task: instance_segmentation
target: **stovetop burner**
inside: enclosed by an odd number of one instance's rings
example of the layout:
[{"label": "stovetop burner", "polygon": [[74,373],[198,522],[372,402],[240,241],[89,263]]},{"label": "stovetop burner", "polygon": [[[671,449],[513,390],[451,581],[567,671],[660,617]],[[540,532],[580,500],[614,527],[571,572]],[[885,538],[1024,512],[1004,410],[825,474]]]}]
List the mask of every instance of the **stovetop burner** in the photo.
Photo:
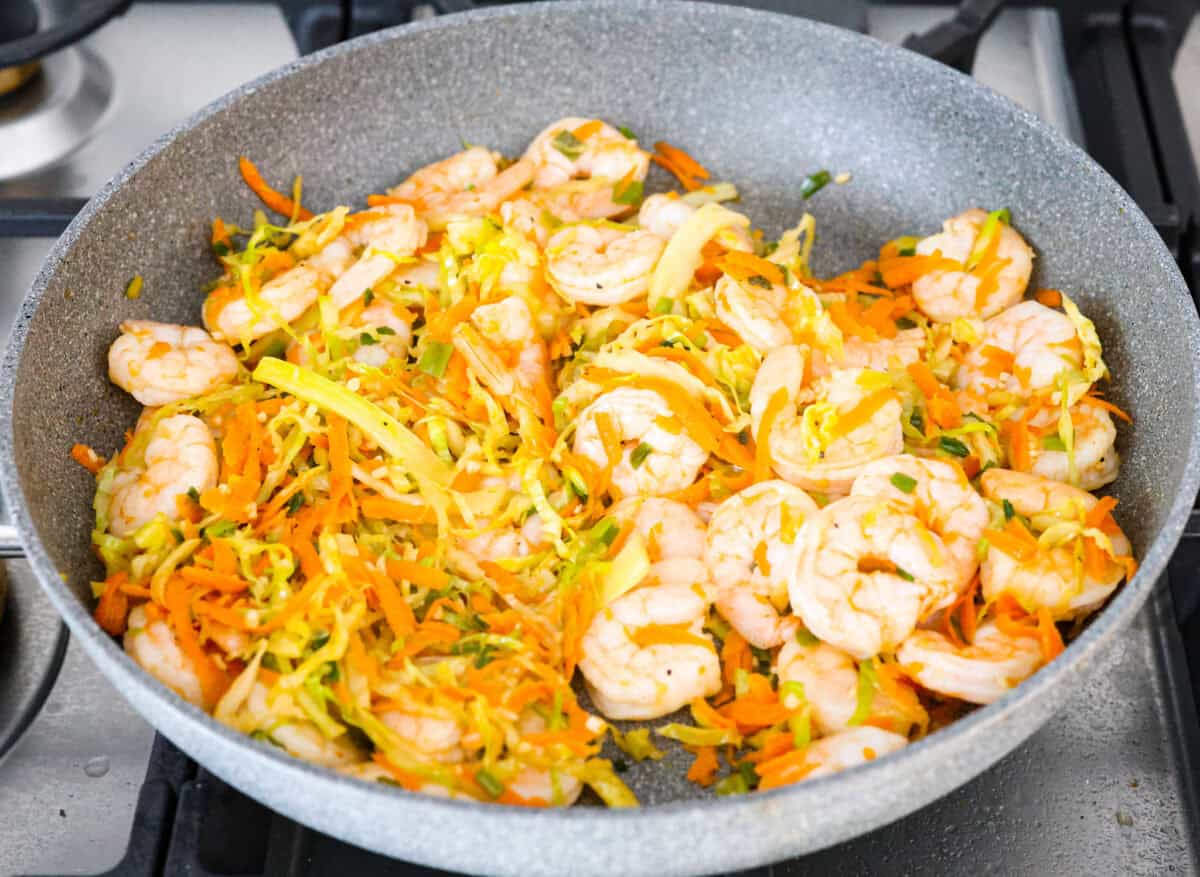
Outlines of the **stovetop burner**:
[{"label": "stovetop burner", "polygon": [[[114,80],[108,64],[98,54],[85,47],[69,47],[40,60],[0,70],[0,180],[17,177],[54,164],[78,149],[91,138],[103,123],[113,104]],[[3,88],[6,77],[12,77],[14,88],[7,91]]]}]

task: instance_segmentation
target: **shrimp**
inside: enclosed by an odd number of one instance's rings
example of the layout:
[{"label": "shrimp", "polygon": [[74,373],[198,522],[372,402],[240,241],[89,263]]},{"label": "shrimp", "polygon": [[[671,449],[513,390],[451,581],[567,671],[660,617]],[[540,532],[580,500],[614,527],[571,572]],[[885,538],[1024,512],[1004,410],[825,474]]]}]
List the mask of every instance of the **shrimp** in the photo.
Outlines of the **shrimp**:
[{"label": "shrimp", "polygon": [[418,218],[412,207],[406,204],[393,204],[373,209],[368,215],[381,214],[346,233],[345,237],[355,245],[365,247],[358,260],[336,279],[328,293],[333,303],[339,310],[363,296],[367,290],[397,270],[399,259],[410,256],[426,243],[427,225]]},{"label": "shrimp", "polygon": [[423,757],[446,763],[456,763],[463,760],[464,755],[461,745],[463,734],[462,729],[454,718],[443,715],[433,715],[404,711],[397,708],[378,713],[380,720],[406,744]]},{"label": "shrimp", "polygon": [[[673,432],[663,423],[673,417],[671,408],[663,398],[654,391],[629,387],[621,387],[603,394],[582,411],[577,420],[573,450],[600,466],[611,470],[611,483],[625,495],[660,495],[673,493],[692,485],[708,457],[704,448],[683,432]],[[598,419],[599,415],[605,415],[614,428],[615,438],[621,445],[620,458],[610,460]],[[651,449],[636,467],[630,457],[641,444]]]},{"label": "shrimp", "polygon": [[289,693],[274,691],[261,682],[255,681],[236,720],[236,726],[245,733],[261,732],[294,757],[323,766],[334,768],[343,768],[365,761],[365,754],[344,734],[334,738],[326,737],[315,724],[305,718],[303,712]]},{"label": "shrimp", "polygon": [[218,463],[214,439],[207,425],[196,416],[180,414],[164,418],[155,425],[144,453],[144,466],[119,470],[113,478],[109,503],[109,527],[114,536],[127,537],[161,513],[170,520],[177,520],[180,516],[177,500],[191,489],[201,492],[217,485]]},{"label": "shrimp", "polygon": [[546,344],[538,333],[528,304],[519,296],[510,296],[500,301],[476,308],[470,317],[470,326],[460,325],[454,329],[452,341],[456,350],[461,354],[477,377],[494,393],[503,398],[518,396],[530,408],[546,416],[550,389],[549,355]]},{"label": "shrimp", "polygon": [[[535,167],[533,181],[535,189],[547,189],[575,180],[596,178],[616,182],[622,180],[644,181],[649,167],[650,155],[638,147],[636,140],[628,138],[606,123],[580,118],[568,117],[554,122],[535,137],[523,157]],[[582,138],[573,133],[588,128],[596,129]],[[624,205],[613,205],[623,209]]]},{"label": "shrimp", "polygon": [[716,605],[719,611],[747,641],[760,648],[771,648],[782,643],[790,628],[779,615],[788,600],[788,582],[794,568],[798,532],[805,519],[818,511],[817,505],[803,490],[784,481],[772,480],[752,485],[723,501],[713,513],[708,525],[706,558],[711,576],[717,587]]},{"label": "shrimp", "polygon": [[159,406],[206,394],[232,382],[239,370],[239,363],[232,349],[227,345],[213,340],[207,332],[200,328],[148,321],[133,320],[123,322],[120,327],[122,333],[108,349],[109,378],[145,406]]},{"label": "shrimp", "polygon": [[[408,204],[397,204],[371,210],[373,218],[345,230],[317,252],[278,274],[262,285],[253,302],[244,295],[210,294],[203,307],[203,321],[213,337],[220,340],[252,341],[298,319],[324,292],[329,292],[338,308],[342,308],[364,294],[369,287],[397,269],[397,259],[409,256],[426,243],[426,227]],[[360,248],[362,254],[356,259],[355,253]]]},{"label": "shrimp", "polygon": [[801,532],[798,560],[788,586],[792,609],[815,636],[861,660],[893,649],[910,634],[920,619],[955,589],[958,572],[942,539],[928,531],[916,515],[885,499],[853,496],[833,502],[808,518]]},{"label": "shrimp", "polygon": [[886,371],[896,366],[904,367],[919,360],[925,351],[926,337],[924,330],[919,328],[900,330],[894,338],[884,338],[873,341],[868,341],[856,336],[849,336],[844,339],[840,367],[848,368],[857,367],[868,368],[880,371]]},{"label": "shrimp", "polygon": [[524,196],[511,199],[501,204],[499,210],[502,224],[514,230],[544,249],[551,234],[551,221],[547,215],[550,211],[544,204],[530,196]]},{"label": "shrimp", "polygon": [[442,231],[450,219],[456,216],[481,216],[496,210],[502,201],[516,194],[534,179],[535,165],[527,159],[515,162],[503,170],[499,168],[499,154],[477,146],[421,168],[400,184],[388,190],[389,196],[414,205],[431,230]]},{"label": "shrimp", "polygon": [[714,291],[715,310],[719,319],[735,331],[742,340],[760,353],[766,354],[779,347],[793,343],[794,335],[793,328],[803,322],[805,313],[818,313],[822,308],[814,291],[802,285],[792,290],[776,283],[768,288],[756,286],[749,281],[738,281],[724,274],[717,282]]},{"label": "shrimp", "polygon": [[[995,315],[1021,301],[1028,284],[1032,269],[1033,251],[1020,235],[1005,222],[996,224],[995,263],[1000,266],[989,292],[981,271],[971,272],[966,270],[934,271],[916,279],[912,285],[913,298],[919,309],[935,322],[950,322],[958,318],[976,316],[987,318]],[[975,208],[944,221],[942,232],[925,238],[916,245],[918,255],[931,255],[937,252],[966,266],[971,258],[988,217],[983,210]]]},{"label": "shrimp", "polygon": [[[1042,436],[1029,432],[1027,443],[1031,473],[1054,480],[1073,484],[1085,490],[1095,490],[1115,480],[1119,472],[1120,457],[1115,448],[1117,432],[1111,416],[1106,409],[1085,397],[1069,409],[1073,432],[1074,469],[1067,451],[1044,448]],[[1034,418],[1030,423],[1056,433],[1057,411],[1051,417],[1041,418],[1049,422],[1038,423],[1039,418]]]},{"label": "shrimp", "polygon": [[[654,719],[675,711],[695,698],[711,696],[721,688],[721,675],[717,652],[703,630],[709,604],[704,596],[686,585],[664,584],[640,587],[620,597],[598,612],[582,639],[580,666],[593,703],[609,719]],[[669,630],[663,641],[640,645],[637,635]],[[679,642],[685,637],[695,642]]]},{"label": "shrimp", "polygon": [[363,310],[357,321],[359,325],[365,328],[378,330],[382,327],[391,330],[390,334],[379,333],[377,344],[360,346],[354,355],[355,361],[381,368],[390,358],[403,359],[407,355],[412,338],[411,322],[398,314],[395,307],[391,303],[384,301],[377,301]]},{"label": "shrimp", "polygon": [[916,630],[898,647],[897,656],[901,671],[923,687],[939,694],[978,704],[988,704],[998,699],[1011,688],[1034,673],[1044,661],[1037,637],[1011,636],[1001,631],[994,622],[986,621],[976,631],[973,643],[958,647],[944,635],[933,630]]},{"label": "shrimp", "polygon": [[[776,658],[775,669],[781,683],[796,682],[803,687],[804,700],[810,706],[813,729],[822,737],[846,729],[858,706],[858,666],[848,654],[824,643],[801,644],[794,636],[785,643]],[[802,705],[794,695],[784,694],[781,699],[787,707],[795,709]]]},{"label": "shrimp", "polygon": [[1068,316],[1030,299],[1022,302],[985,321],[982,341],[968,350],[955,377],[955,387],[984,395],[991,391],[1002,390],[1024,397],[1031,393],[1052,388],[1058,375],[1064,371],[1081,369],[1084,361],[1082,347],[1074,325]]},{"label": "shrimp", "polygon": [[[810,388],[803,388],[805,350],[791,344],[768,353],[757,373],[750,391],[751,416],[756,442],[767,442],[771,466],[780,477],[805,489],[844,494],[865,465],[876,459],[897,454],[903,451],[902,407],[885,373],[864,369],[842,369],[814,382]],[[768,436],[762,434],[763,415],[777,391],[785,392],[785,403],[773,421]],[[798,405],[803,393],[814,401],[801,410]]]},{"label": "shrimp", "polygon": [[124,650],[141,667],[163,684],[192,704],[200,707],[204,706],[203,687],[192,663],[184,654],[167,622],[161,618],[149,619],[144,605],[139,605],[129,613],[127,629],[123,640]]},{"label": "shrimp", "polygon": [[[999,502],[1008,501],[1015,512],[1030,519],[1034,532],[1043,534],[1029,556],[1015,557],[991,545],[981,566],[981,583],[984,599],[991,603],[1007,592],[1024,607],[1046,607],[1056,620],[1068,620],[1087,615],[1106,601],[1127,574],[1127,566],[1116,559],[1130,556],[1132,547],[1124,533],[1109,519],[1098,528],[1085,528],[1083,519],[1100,501],[1082,489],[1031,474],[996,468],[987,470],[980,479],[984,497]],[[1103,555],[1098,570],[1083,562],[1083,538],[1093,539]]]},{"label": "shrimp", "polygon": [[524,803],[560,806],[569,806],[575,803],[582,791],[583,784],[577,777],[560,770],[549,770],[531,767],[524,767],[506,783],[506,790],[514,794]]},{"label": "shrimp", "polygon": [[660,562],[678,559],[701,559],[705,551],[705,525],[696,513],[684,504],[670,499],[647,496],[629,496],[613,505],[606,514],[623,526],[629,525],[647,541],[652,562]]},{"label": "shrimp", "polygon": [[[672,193],[651,195],[644,200],[638,212],[637,221],[640,228],[657,235],[669,241],[688,218],[700,209]],[[713,240],[730,250],[753,252],[754,244],[747,225],[726,225],[717,232]]]},{"label": "shrimp", "polygon": [[880,756],[897,751],[908,744],[908,738],[902,735],[871,726],[858,726],[841,731],[813,742],[804,750],[803,762],[785,767],[779,774],[769,774],[759,787],[764,790],[782,785],[829,775],[869,762]]},{"label": "shrimp", "polygon": [[630,301],[646,293],[652,273],[666,244],[665,239],[646,231],[625,231],[607,226],[573,225],[560,230],[549,239],[546,250],[546,274],[551,285],[567,302],[597,305],[614,305]]},{"label": "shrimp", "polygon": [[851,490],[851,495],[884,498],[918,516],[941,538],[957,570],[956,586],[934,605],[934,610],[950,604],[961,590],[969,583],[978,568],[977,545],[989,520],[988,506],[971,485],[961,467],[942,460],[917,458],[907,453],[874,461],[862,469]]}]

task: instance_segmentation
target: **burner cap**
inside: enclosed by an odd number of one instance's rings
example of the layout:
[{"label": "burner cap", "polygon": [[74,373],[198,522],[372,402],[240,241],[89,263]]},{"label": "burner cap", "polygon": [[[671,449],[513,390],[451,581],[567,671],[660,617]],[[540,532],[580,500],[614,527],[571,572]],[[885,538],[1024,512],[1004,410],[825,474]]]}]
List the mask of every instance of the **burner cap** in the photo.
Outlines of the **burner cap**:
[{"label": "burner cap", "polygon": [[31,78],[19,91],[0,97],[0,180],[27,174],[55,163],[80,147],[95,133],[113,102],[113,75],[99,55],[81,47],[71,47],[41,60],[41,75]]},{"label": "burner cap", "polygon": [[0,43],[7,43],[30,36],[37,31],[38,21],[38,13],[31,0],[6,0],[0,7]]}]

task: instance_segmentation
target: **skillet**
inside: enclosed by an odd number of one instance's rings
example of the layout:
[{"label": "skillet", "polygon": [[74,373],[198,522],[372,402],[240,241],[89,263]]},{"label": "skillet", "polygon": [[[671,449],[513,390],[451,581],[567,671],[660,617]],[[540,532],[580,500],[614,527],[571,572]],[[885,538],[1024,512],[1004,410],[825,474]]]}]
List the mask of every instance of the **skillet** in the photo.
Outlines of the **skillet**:
[{"label": "skillet", "polygon": [[[1079,150],[1035,117],[960,74],[911,53],[813,22],[724,6],[639,0],[509,7],[451,16],[359,38],[296,62],[226,96],[156,143],[100,192],[58,241],[23,305],[0,378],[0,482],[39,580],[81,644],[129,701],[181,749],[229,782],[294,819],[368,849],[441,868],[512,875],[704,873],[745,868],[825,847],[901,817],[982,772],[1036,730],[1102,660],[1139,610],[1173,550],[1200,482],[1197,420],[1200,361],[1196,314],[1181,276],[1151,225],[1115,182]],[[304,174],[306,203],[319,210],[351,202],[472,141],[515,155],[544,124],[568,114],[600,117],[631,127],[645,143],[666,138],[702,158],[718,177],[738,183],[746,213],[776,235],[809,208],[819,223],[814,268],[821,277],[852,267],[898,233],[926,234],[966,206],[1010,207],[1016,228],[1039,250],[1033,284],[1066,290],[1096,323],[1115,377],[1108,396],[1133,414],[1137,428],[1121,430],[1124,467],[1113,491],[1142,569],[1062,656],[998,702],[897,753],[831,777],[761,794],[711,800],[682,779],[688,756],[673,749],[665,762],[640,764],[624,776],[646,806],[638,811],[537,811],[434,799],[342,777],[296,760],[220,725],[140,671],[90,618],[89,581],[101,572],[89,549],[91,478],[66,455],[74,441],[112,450],[136,417],[136,405],[106,380],[105,353],[124,318],[197,323],[204,284],[215,274],[205,243],[212,216],[247,217],[257,204],[236,177],[236,156],[250,155],[270,180]],[[853,177],[805,202],[798,193],[804,176],[823,167]],[[121,292],[135,272],[146,278],[142,297],[129,301]]]}]

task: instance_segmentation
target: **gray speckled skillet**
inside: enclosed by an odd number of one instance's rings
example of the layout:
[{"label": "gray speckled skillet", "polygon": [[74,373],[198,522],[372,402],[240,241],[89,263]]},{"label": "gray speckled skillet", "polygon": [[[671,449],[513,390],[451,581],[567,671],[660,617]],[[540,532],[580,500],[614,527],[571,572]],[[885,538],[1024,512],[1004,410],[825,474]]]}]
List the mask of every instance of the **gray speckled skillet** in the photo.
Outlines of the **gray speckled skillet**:
[{"label": "gray speckled skillet", "polygon": [[[1125,193],[1083,153],[1031,115],[958,73],[901,50],[811,22],[722,6],[640,3],[538,5],[478,12],[371,35],[299,61],[230,94],[151,147],[97,196],[58,242],[23,306],[4,365],[2,392],[2,485],[42,584],[82,645],[133,705],[179,746],[226,780],[303,823],[379,852],[449,869],[516,875],[701,873],[746,867],[826,846],[903,816],[981,772],[1028,736],[1063,702],[1143,605],[1176,542],[1200,478],[1197,430],[1198,322],[1182,280],[1154,230]],[[325,208],[392,184],[419,165],[457,150],[463,139],[515,153],[549,121],[567,114],[604,117],[632,127],[647,143],[664,137],[695,152],[721,177],[740,184],[748,214],[777,232],[804,210],[798,183],[818,167],[854,174],[849,185],[829,186],[808,204],[819,224],[818,273],[847,268],[897,232],[927,233],[965,206],[1009,206],[1019,229],[1039,249],[1035,284],[1067,289],[1097,323],[1115,376],[1111,397],[1134,413],[1138,428],[1121,430],[1125,466],[1114,489],[1143,568],[1060,659],[995,704],[902,751],[842,774],[774,792],[722,800],[702,799],[681,779],[683,756],[639,766],[628,777],[647,807],[632,813],[585,807],[550,813],[438,800],[338,777],[234,733],[178,699],[134,666],[89,617],[88,580],[99,572],[89,550],[91,478],[67,459],[74,440],[112,449],[135,417],[135,405],[105,377],[104,354],[124,317],[197,322],[202,286],[214,273],[204,242],[211,217],[246,218],[255,204],[233,170],[237,154],[251,154],[273,181],[304,173],[307,204]],[[135,271],[145,275],[145,294],[133,302],[120,293]]]}]

